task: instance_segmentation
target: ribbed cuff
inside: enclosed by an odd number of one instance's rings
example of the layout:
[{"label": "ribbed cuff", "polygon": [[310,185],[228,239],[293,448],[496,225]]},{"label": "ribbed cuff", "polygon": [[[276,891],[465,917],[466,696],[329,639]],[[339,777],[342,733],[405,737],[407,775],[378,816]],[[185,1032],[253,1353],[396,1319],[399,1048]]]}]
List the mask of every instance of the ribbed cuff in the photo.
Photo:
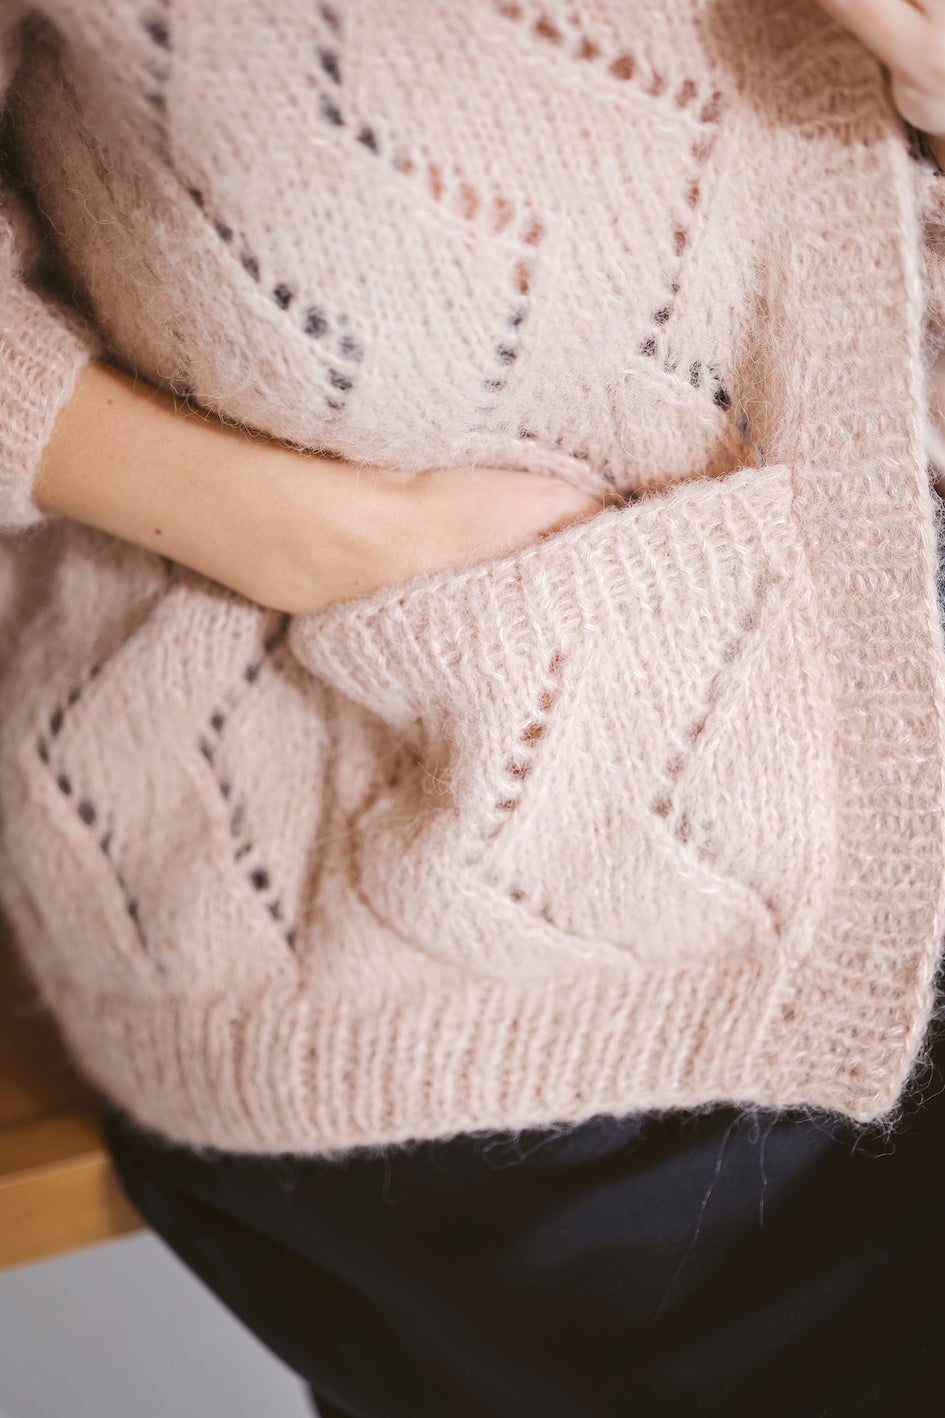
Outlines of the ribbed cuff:
[{"label": "ribbed cuff", "polygon": [[0,530],[19,530],[43,522],[51,515],[37,507],[32,496],[44,452],[59,414],[71,398],[78,375],[86,362],[98,352],[98,342],[93,333],[81,331],[76,319],[20,284],[8,286],[0,298]]},{"label": "ribbed cuff", "polygon": [[779,969],[744,956],[670,970],[592,967],[559,978],[509,980],[443,976],[419,966],[412,986],[370,998],[309,993],[275,985],[248,1001],[241,997],[94,998],[63,980],[51,997],[91,1081],[146,1127],[181,1144],[249,1153],[329,1154],[478,1132],[576,1126],[593,1117],[725,1103],[737,1106],[811,1109],[872,1121],[892,1106],[902,1085],[901,1042],[890,1027],[875,1038],[885,1066],[872,1074],[863,1069],[860,1052],[831,1035],[836,1001],[808,998],[804,1018],[816,1042],[811,1050],[799,1046],[799,1031],[776,1006],[786,985]]}]

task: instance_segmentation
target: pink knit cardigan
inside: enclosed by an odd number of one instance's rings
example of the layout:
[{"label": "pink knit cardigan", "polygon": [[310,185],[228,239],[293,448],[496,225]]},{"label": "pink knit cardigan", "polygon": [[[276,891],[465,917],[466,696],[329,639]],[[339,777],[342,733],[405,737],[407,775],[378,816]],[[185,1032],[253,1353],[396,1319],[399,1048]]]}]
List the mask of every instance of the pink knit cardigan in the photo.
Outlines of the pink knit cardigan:
[{"label": "pink knit cardigan", "polygon": [[[5,634],[0,672],[0,896],[40,990],[88,1077],[147,1126],[190,1144],[303,1153],[714,1102],[829,1109],[863,1120],[889,1116],[921,1054],[942,927],[945,874],[945,662],[935,594],[935,519],[926,470],[925,370],[943,325],[944,181],[915,165],[873,59],[802,0],[545,3],[367,0],[314,4],[206,1],[42,0],[27,14],[5,5],[0,37],[11,181],[0,222],[0,510]],[[534,469],[626,494],[627,504],[502,559],[393,586],[309,617],[280,617],[148,552],[37,509],[30,496],[42,451],[84,359],[97,352],[225,417],[300,445],[406,471],[460,462]]]}]

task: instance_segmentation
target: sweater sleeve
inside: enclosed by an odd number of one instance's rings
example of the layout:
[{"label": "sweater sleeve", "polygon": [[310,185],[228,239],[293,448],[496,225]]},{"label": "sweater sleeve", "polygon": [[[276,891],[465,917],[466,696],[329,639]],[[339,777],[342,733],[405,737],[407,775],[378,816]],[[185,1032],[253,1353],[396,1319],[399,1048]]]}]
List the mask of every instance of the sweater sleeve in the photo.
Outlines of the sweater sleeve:
[{"label": "sweater sleeve", "polygon": [[[37,237],[11,184],[0,179],[0,532],[21,529],[46,520],[51,515],[40,510],[31,498],[43,453],[58,416],[72,394],[80,369],[99,348],[94,334],[85,328],[79,314],[32,288],[28,277],[37,255]],[[0,120],[3,113],[5,97],[19,58],[17,5],[12,5],[0,18]],[[0,144],[9,144],[9,126],[0,123]],[[0,163],[0,172],[8,169],[5,161]],[[10,154],[0,150],[0,160]]]}]

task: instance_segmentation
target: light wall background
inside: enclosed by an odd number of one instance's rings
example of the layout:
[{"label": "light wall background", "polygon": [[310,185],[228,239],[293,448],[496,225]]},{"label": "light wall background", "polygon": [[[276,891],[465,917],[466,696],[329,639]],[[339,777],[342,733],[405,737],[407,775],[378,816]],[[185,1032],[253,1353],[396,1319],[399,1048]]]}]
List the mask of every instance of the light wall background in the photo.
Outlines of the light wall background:
[{"label": "light wall background", "polygon": [[0,1418],[315,1418],[306,1393],[298,1378],[255,1339],[154,1235],[142,1233],[29,1266],[0,1271]]}]

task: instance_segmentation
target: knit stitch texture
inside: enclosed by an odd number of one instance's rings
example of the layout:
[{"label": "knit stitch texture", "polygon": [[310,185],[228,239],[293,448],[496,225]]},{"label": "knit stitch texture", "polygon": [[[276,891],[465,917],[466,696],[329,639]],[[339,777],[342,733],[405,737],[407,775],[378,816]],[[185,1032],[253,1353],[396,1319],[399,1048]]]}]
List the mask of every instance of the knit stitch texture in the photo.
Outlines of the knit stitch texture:
[{"label": "knit stitch texture", "polygon": [[[0,687],[0,894],[37,982],[88,1077],[141,1122],[177,1140],[238,1150],[312,1152],[723,1101],[886,1117],[901,1095],[927,1030],[945,901],[945,662],[935,596],[935,528],[926,468],[925,369],[945,326],[945,181],[916,166],[874,60],[814,5],[795,0],[676,0],[660,3],[402,0],[259,4],[161,3],[50,0],[1,27],[10,143],[77,307],[67,311],[36,289],[27,227],[0,222],[0,514],[13,576]],[[227,418],[306,448],[409,471],[464,462],[558,474],[582,488],[623,492],[626,504],[496,561],[413,580],[302,618],[273,614],[145,551],[38,510],[29,498],[42,450],[83,360],[96,351]]]}]

